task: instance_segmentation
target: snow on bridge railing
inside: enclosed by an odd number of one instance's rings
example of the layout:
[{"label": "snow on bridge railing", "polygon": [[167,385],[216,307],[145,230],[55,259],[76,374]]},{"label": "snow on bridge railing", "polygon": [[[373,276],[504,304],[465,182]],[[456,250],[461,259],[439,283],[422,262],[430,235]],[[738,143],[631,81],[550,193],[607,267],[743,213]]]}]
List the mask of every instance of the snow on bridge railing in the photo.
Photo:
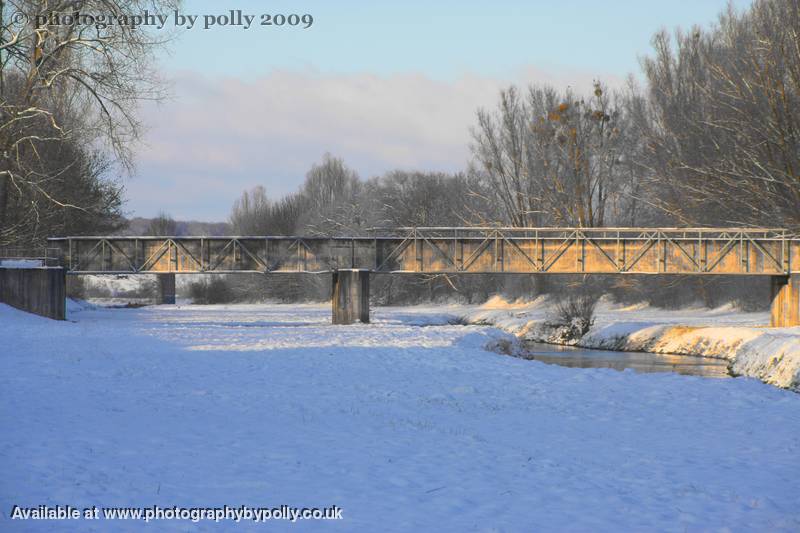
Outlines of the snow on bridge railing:
[{"label": "snow on bridge railing", "polygon": [[0,248],[0,267],[9,268],[29,268],[45,266],[58,266],[61,254],[61,249],[53,247],[16,247],[4,246]]}]

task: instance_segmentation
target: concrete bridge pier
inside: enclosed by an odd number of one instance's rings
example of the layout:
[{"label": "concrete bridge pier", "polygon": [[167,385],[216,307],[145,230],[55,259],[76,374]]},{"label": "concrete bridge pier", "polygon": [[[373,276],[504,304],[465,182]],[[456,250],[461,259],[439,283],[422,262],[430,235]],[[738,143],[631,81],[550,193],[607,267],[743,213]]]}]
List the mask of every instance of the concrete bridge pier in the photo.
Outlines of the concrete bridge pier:
[{"label": "concrete bridge pier", "polygon": [[351,324],[357,321],[364,323],[369,323],[369,279],[370,271],[354,269],[352,270],[342,270],[334,271],[332,275],[332,324]]},{"label": "concrete bridge pier", "polygon": [[176,304],[176,281],[174,273],[162,273],[157,274],[158,286],[158,304]]},{"label": "concrete bridge pier", "polygon": [[800,325],[800,275],[791,275],[787,276],[772,276],[771,293],[772,300],[771,309],[771,321],[770,325],[773,327],[788,327]]}]

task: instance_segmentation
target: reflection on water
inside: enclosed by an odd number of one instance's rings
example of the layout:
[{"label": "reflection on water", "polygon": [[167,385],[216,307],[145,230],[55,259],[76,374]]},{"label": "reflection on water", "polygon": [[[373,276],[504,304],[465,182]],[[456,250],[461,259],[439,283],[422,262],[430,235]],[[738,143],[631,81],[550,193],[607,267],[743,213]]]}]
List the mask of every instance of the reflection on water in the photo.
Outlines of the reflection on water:
[{"label": "reflection on water", "polygon": [[674,372],[680,374],[719,378],[730,377],[727,368],[727,360],[691,356],[655,354],[640,352],[625,352],[598,350],[536,343],[526,343],[527,359],[532,359],[546,363],[570,367],[589,368],[609,368],[621,370],[628,368],[638,372]]}]

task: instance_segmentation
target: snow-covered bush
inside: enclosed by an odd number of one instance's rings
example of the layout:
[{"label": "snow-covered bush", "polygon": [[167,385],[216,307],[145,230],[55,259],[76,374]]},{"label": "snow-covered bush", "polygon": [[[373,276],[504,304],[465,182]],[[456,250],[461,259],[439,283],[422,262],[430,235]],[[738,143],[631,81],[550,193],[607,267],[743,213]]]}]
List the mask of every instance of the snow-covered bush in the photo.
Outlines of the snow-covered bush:
[{"label": "snow-covered bush", "polygon": [[587,293],[569,295],[558,302],[552,315],[545,324],[554,330],[552,337],[554,342],[567,343],[575,343],[589,331],[594,323],[595,317],[595,310],[598,300],[597,296]]}]

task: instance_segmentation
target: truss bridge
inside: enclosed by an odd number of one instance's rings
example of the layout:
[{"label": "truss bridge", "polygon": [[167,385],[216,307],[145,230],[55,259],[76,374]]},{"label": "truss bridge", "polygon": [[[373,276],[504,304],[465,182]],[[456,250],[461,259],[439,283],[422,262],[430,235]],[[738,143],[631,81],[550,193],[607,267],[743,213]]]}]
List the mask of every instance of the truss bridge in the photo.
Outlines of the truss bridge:
[{"label": "truss bridge", "polygon": [[335,318],[338,297],[349,310],[341,321],[368,320],[368,274],[393,274],[416,273],[447,274],[491,273],[645,275],[728,275],[771,276],[773,280],[773,325],[799,324],[796,279],[800,278],[800,237],[783,229],[755,228],[514,228],[492,227],[411,227],[371,229],[366,235],[348,237],[314,236],[79,236],[47,239],[50,257],[72,274],[160,274],[174,301],[174,275],[184,273],[254,273],[275,274],[295,272],[333,273]]}]

